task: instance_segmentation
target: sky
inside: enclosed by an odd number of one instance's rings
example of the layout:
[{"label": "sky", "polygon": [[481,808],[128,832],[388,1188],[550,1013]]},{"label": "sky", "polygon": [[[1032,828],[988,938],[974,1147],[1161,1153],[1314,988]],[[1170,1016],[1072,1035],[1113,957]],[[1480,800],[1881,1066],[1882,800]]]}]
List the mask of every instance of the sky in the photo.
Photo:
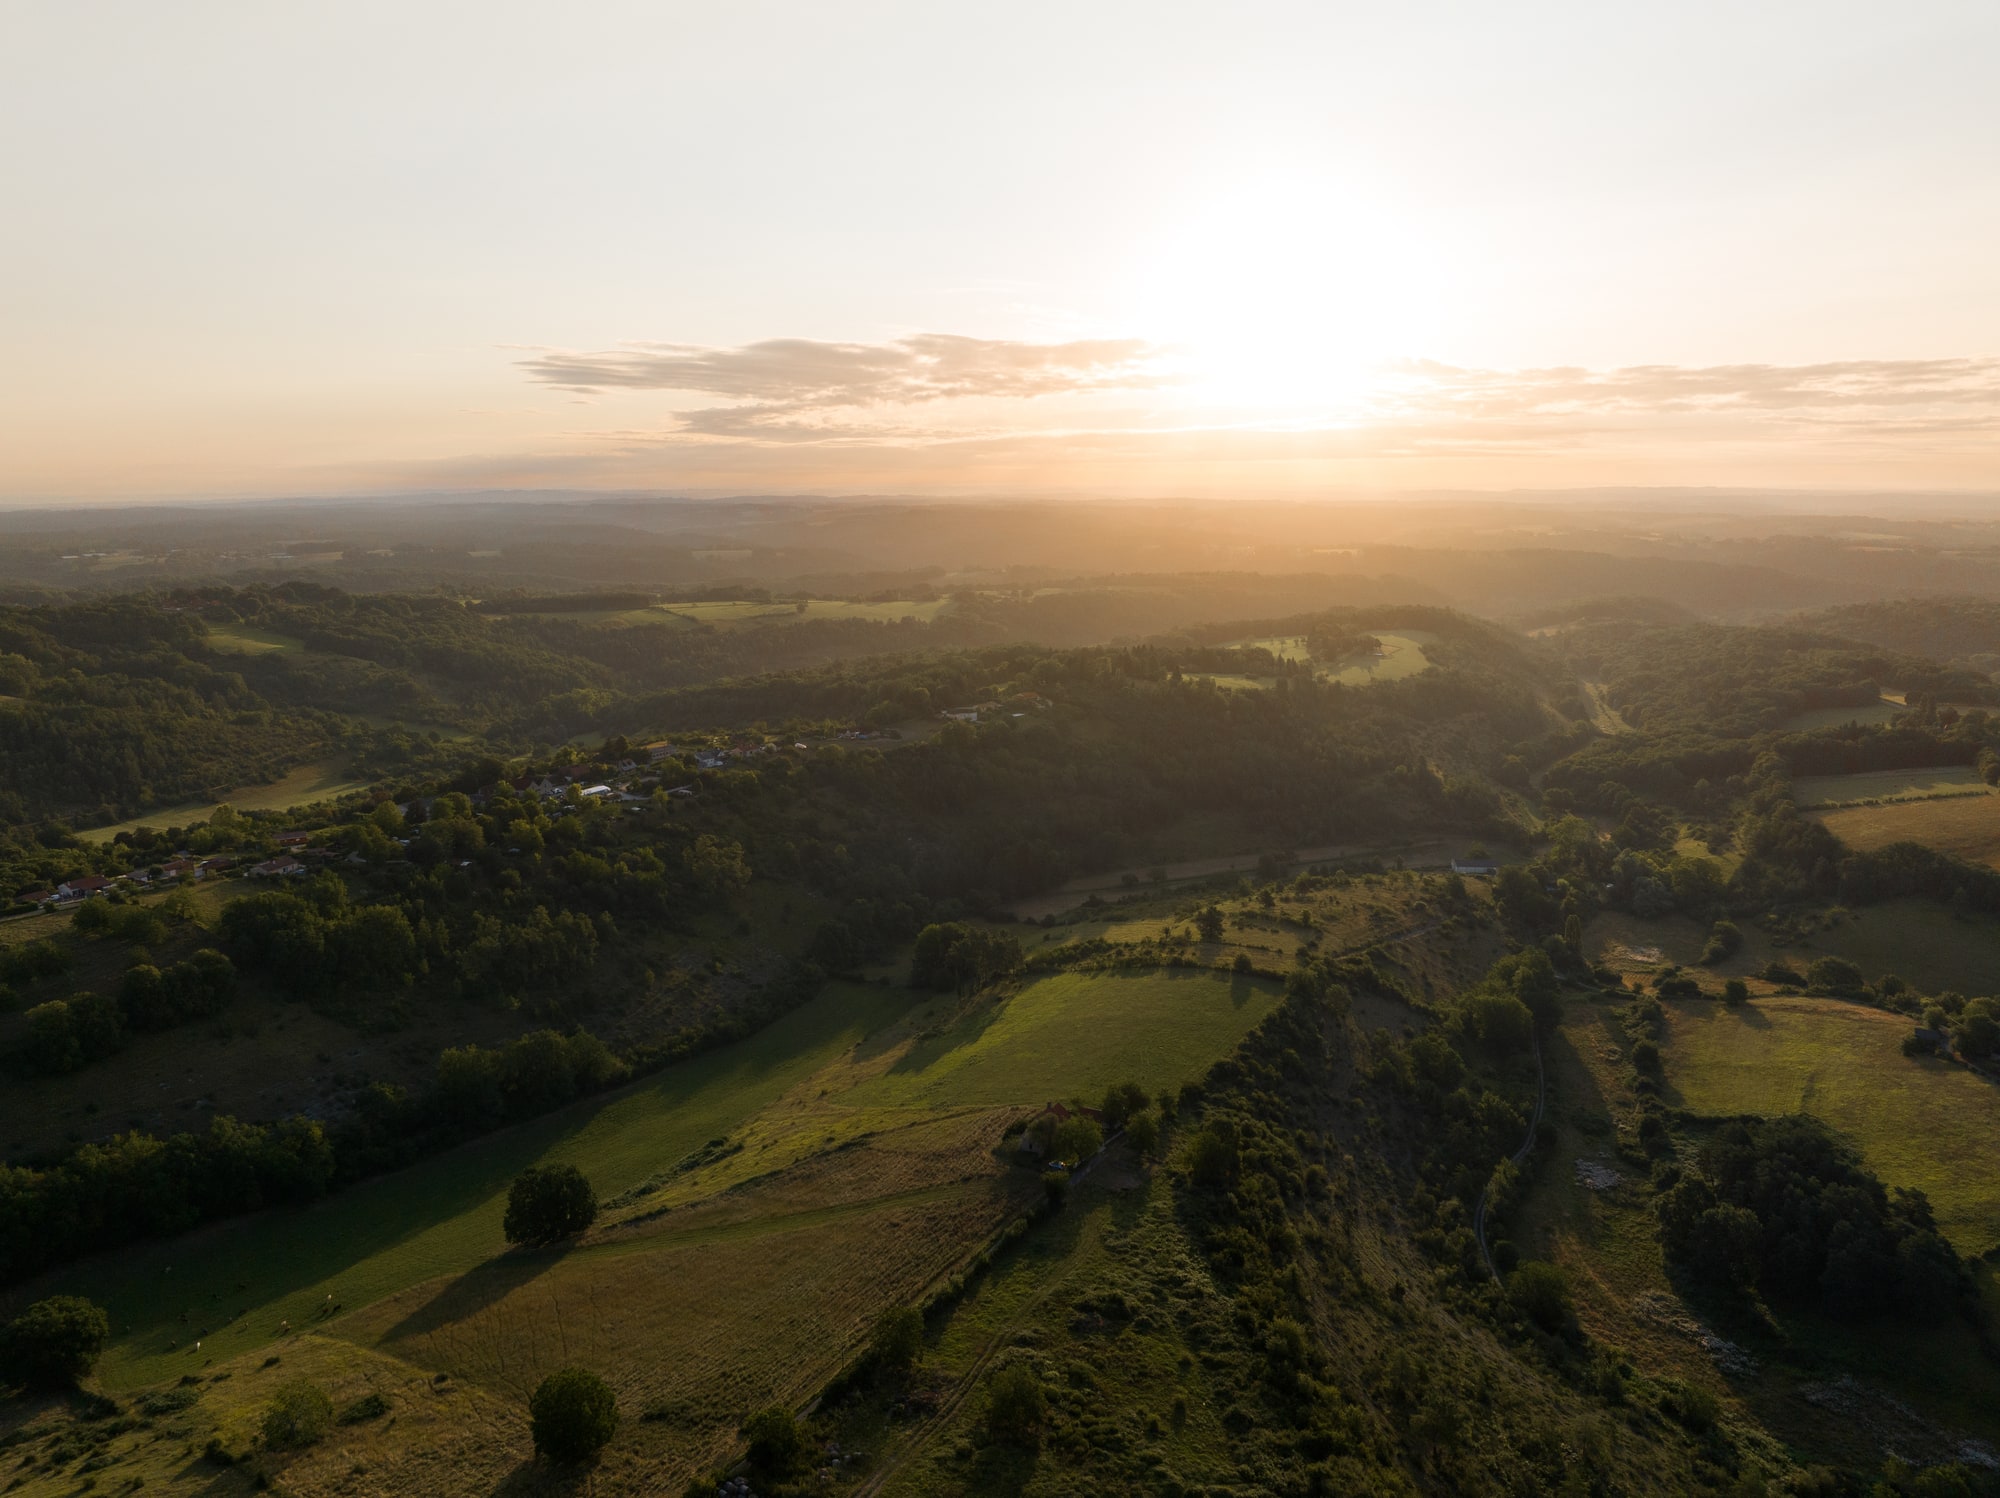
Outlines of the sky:
[{"label": "sky", "polygon": [[1297,496],[1397,489],[1697,485],[2000,492],[2000,4],[1848,3],[1179,4],[535,3],[10,0],[0,30],[0,498],[16,502],[561,487],[724,492]]}]

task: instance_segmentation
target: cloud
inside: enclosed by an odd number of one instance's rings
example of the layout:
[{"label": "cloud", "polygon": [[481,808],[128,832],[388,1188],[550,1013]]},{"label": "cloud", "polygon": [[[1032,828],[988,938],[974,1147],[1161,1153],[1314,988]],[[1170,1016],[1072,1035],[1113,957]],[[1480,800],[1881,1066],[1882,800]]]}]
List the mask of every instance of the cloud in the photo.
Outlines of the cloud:
[{"label": "cloud", "polygon": [[[677,430],[697,436],[754,437],[779,441],[815,440],[846,433],[857,413],[872,408],[924,406],[967,399],[1017,400],[1151,388],[1165,382],[1155,365],[1159,350],[1138,339],[1087,340],[1045,344],[932,333],[875,345],[780,338],[729,349],[673,344],[641,344],[599,353],[542,352],[520,364],[533,382],[590,396],[611,390],[656,390],[722,397],[740,404],[677,412]],[[914,440],[940,433],[906,423],[887,427],[870,423],[864,433],[872,440]]]},{"label": "cloud", "polygon": [[1801,365],[1636,366],[1605,371],[1559,368],[1502,371],[1470,369],[1427,361],[1408,361],[1395,368],[1381,415],[1454,416],[1479,423],[1496,418],[1530,418],[1719,416],[1879,425],[1924,409],[1937,421],[1990,420],[2000,411],[2000,359],[1959,358],[1931,360],[1860,360]]}]

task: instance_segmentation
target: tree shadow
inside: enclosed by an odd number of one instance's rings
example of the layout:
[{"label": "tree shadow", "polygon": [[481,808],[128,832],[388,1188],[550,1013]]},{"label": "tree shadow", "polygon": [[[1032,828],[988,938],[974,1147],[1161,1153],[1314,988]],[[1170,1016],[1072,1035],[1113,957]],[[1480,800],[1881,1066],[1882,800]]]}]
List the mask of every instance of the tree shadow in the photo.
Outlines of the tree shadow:
[{"label": "tree shadow", "polygon": [[448,1281],[436,1294],[385,1332],[384,1341],[426,1335],[476,1315],[556,1266],[567,1255],[567,1248],[527,1249],[510,1251],[484,1262]]},{"label": "tree shadow", "polygon": [[522,1462],[492,1490],[493,1498],[565,1498],[589,1491],[591,1471],[590,1467],[560,1467],[531,1458]]}]

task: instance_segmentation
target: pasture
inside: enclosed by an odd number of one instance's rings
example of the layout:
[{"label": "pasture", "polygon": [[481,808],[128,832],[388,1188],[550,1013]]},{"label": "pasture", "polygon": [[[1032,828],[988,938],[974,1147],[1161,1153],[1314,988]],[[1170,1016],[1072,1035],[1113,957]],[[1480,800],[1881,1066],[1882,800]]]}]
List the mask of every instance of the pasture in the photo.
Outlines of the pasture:
[{"label": "pasture", "polygon": [[264,785],[238,787],[217,800],[157,809],[118,823],[79,832],[77,837],[88,842],[108,842],[118,833],[146,826],[160,829],[202,822],[225,804],[242,811],[286,811],[368,788],[373,782],[348,774],[345,756],[331,756],[295,767],[278,779]]},{"label": "pasture", "polygon": [[1845,844],[1859,851],[1872,851],[1897,842],[1915,842],[1967,861],[2000,868],[2000,795],[1978,794],[1896,801],[1872,806],[1849,806],[1816,813],[1819,820]]},{"label": "pasture", "polygon": [[1793,797],[1801,808],[1831,808],[1866,802],[1919,799],[1942,796],[1987,795],[1994,793],[1970,766],[1947,766],[1926,769],[1874,771],[1848,775],[1799,777],[1792,782]]},{"label": "pasture", "polygon": [[1904,1057],[1899,1046],[1912,1027],[1909,1018],[1838,1000],[1771,996],[1739,1009],[1702,1001],[1669,1002],[1667,1034],[1662,1047],[1668,1081],[1667,1102],[1707,1115],[1811,1113],[1853,1139],[1867,1163],[1888,1185],[1921,1188],[1929,1198],[1941,1230],[1964,1254],[1975,1255],[2000,1244],[2000,1175],[1992,1166],[2000,1154],[2000,1087],[1940,1059]]}]

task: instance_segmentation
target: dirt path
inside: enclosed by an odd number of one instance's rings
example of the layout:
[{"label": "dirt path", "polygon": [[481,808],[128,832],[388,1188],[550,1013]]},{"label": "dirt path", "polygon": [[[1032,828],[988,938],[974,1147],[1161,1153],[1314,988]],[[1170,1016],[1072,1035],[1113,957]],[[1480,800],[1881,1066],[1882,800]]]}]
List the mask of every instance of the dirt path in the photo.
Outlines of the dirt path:
[{"label": "dirt path", "polygon": [[[1536,1105],[1522,1144],[1510,1158],[1512,1163],[1518,1167],[1532,1150],[1545,1112],[1546,1102],[1546,1077],[1538,1029],[1534,1035],[1534,1053],[1537,1070],[1537,1088]],[[1482,1259],[1491,1277],[1497,1282],[1501,1279],[1490,1252],[1486,1234],[1486,1227],[1491,1180],[1482,1191],[1475,1213],[1474,1224],[1476,1242]]]}]

